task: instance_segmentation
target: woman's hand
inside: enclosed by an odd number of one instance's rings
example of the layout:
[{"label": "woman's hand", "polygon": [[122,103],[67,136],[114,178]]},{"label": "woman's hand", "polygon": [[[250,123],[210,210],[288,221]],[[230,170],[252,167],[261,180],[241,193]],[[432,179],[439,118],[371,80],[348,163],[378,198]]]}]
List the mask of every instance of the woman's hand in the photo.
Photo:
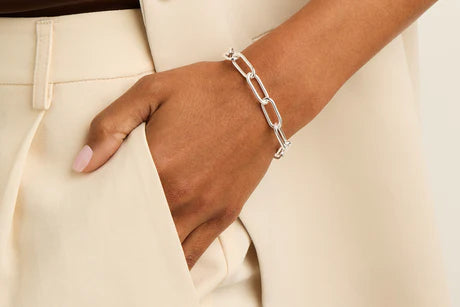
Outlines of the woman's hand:
[{"label": "woman's hand", "polygon": [[[265,121],[258,103],[237,71],[228,62],[206,62],[192,65],[144,77],[127,92],[96,117],[91,126],[88,143],[76,160],[74,168],[79,171],[90,172],[104,164],[119,147],[128,133],[143,121],[147,122],[147,136],[151,152],[159,174],[190,268],[215,237],[237,217],[243,205],[266,171],[278,146],[277,140]],[[278,108],[288,126],[282,125],[288,138],[313,119],[346,81],[377,52],[435,2],[435,0],[398,0],[372,1],[334,0],[328,1],[312,0],[288,20],[242,51],[254,65],[271,95],[276,99]]]},{"label": "woman's hand", "polygon": [[87,141],[88,145],[77,158],[73,168],[78,171],[90,172],[101,166],[113,155],[130,132],[142,122],[146,122],[146,134],[151,153],[159,174],[188,264],[190,268],[218,235],[237,218],[244,204],[265,173],[279,145],[273,132],[266,123],[258,102],[252,95],[245,81],[229,62],[203,62],[168,71],[145,76],[123,95],[95,117],[91,124]]}]

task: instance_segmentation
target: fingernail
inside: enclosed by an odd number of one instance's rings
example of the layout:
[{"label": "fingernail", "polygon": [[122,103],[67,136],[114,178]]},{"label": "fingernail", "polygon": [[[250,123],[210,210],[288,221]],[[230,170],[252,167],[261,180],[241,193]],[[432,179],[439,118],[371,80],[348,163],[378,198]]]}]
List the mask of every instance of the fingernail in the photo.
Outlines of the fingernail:
[{"label": "fingernail", "polygon": [[77,172],[82,172],[86,167],[90,161],[92,157],[93,153],[92,149],[87,145],[85,145],[80,151],[76,157],[73,164],[72,169]]}]

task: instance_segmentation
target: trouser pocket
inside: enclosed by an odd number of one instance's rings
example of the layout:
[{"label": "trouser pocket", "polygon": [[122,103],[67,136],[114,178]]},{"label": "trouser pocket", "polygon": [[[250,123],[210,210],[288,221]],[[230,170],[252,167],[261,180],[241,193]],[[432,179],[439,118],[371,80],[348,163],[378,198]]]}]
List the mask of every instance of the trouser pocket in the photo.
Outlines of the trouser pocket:
[{"label": "trouser pocket", "polygon": [[82,143],[90,121],[99,110],[117,96],[117,89],[122,94],[135,80],[121,80],[102,82],[77,82],[56,87],[54,104],[46,113],[34,137],[24,168],[17,200],[12,231],[14,262],[14,276],[10,289],[12,300],[8,307],[25,306],[43,307],[58,306],[76,307],[85,306],[113,307],[140,306],[198,306],[198,301],[162,187],[146,141],[144,124],[134,129],[119,150],[104,166],[90,174],[77,174],[71,170],[72,161]]}]

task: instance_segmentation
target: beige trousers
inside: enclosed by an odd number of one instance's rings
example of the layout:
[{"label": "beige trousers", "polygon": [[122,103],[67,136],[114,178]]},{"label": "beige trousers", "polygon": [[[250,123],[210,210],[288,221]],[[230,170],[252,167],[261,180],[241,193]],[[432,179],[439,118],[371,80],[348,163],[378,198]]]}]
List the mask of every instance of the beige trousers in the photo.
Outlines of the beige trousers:
[{"label": "beige trousers", "polygon": [[[264,307],[288,306],[293,307],[421,307],[448,306],[449,302],[430,194],[426,184],[420,134],[417,99],[418,76],[416,24],[395,38],[346,82],[320,114],[292,138],[293,143],[286,158],[272,164],[264,178],[246,203],[240,217],[250,235],[256,249],[261,275],[262,299]],[[202,60],[221,60],[223,51],[231,47],[241,50],[288,18],[306,4],[307,0],[140,0],[149,44],[157,72]]]},{"label": "beige trousers", "polygon": [[145,306],[237,306],[245,307],[260,306],[260,276],[254,247],[248,234],[239,219],[215,240],[189,273],[159,179],[146,142],[144,124],[134,130],[115,156],[103,167],[92,174],[80,175],[71,171],[72,160],[82,145],[91,119],[143,75],[153,73],[154,66],[147,42],[141,12],[137,10],[123,10],[45,18],[0,18],[0,307]]},{"label": "beige trousers", "polygon": [[416,27],[411,27],[398,36],[348,80],[319,115],[292,138],[293,144],[287,157],[273,164],[245,205],[238,221],[215,242],[191,274],[187,270],[166,202],[146,145],[143,127],[136,129],[111,162],[90,176],[79,176],[69,171],[72,159],[81,145],[90,119],[101,109],[121,94],[142,75],[154,69],[158,72],[202,60],[222,60],[222,52],[233,46],[240,50],[299,10],[309,0],[141,0],[142,20],[139,11],[111,12],[53,18],[53,41],[49,35],[49,23],[36,24],[37,19],[0,19],[0,297],[0,306],[200,306],[258,306],[260,293],[263,307],[418,307],[449,306],[432,206],[425,179],[417,101],[417,56]]}]

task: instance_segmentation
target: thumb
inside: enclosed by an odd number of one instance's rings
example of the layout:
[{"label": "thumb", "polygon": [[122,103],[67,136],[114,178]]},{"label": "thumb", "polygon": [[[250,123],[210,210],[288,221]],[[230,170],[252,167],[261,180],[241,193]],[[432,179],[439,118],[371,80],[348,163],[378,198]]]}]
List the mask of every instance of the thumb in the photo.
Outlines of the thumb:
[{"label": "thumb", "polygon": [[147,75],[138,80],[131,88],[101,112],[92,120],[87,138],[87,143],[81,150],[76,157],[73,164],[73,170],[77,172],[91,172],[103,165],[118,149],[124,140],[133,129],[143,122],[147,121],[150,116],[158,107],[161,101],[161,97],[160,92],[155,90],[154,81],[154,75]]}]

